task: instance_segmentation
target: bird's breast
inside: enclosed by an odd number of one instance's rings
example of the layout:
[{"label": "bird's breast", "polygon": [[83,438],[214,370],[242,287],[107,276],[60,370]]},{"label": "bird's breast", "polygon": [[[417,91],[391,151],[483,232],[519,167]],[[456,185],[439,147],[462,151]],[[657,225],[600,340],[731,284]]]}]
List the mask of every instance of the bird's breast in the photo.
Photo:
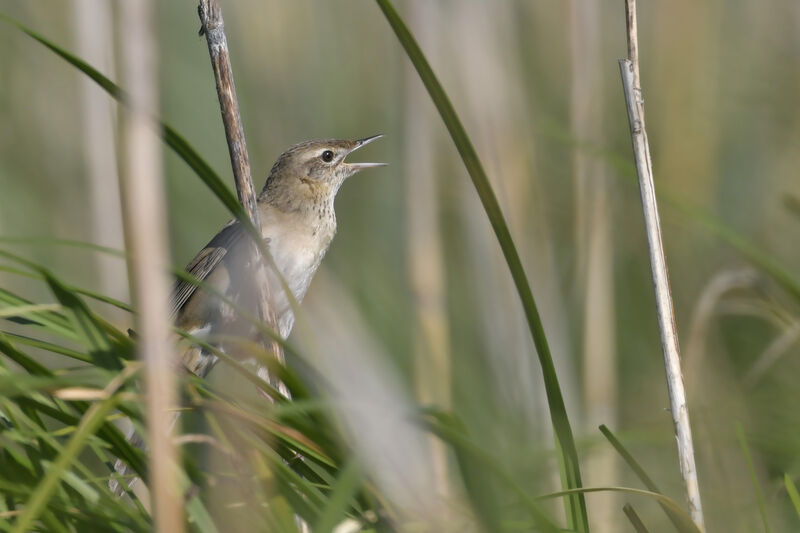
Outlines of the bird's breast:
[{"label": "bird's breast", "polygon": [[275,224],[265,225],[264,237],[268,240],[268,247],[275,265],[297,300],[302,300],[318,267],[328,248],[335,232],[335,224],[315,224],[311,225],[284,219]]}]

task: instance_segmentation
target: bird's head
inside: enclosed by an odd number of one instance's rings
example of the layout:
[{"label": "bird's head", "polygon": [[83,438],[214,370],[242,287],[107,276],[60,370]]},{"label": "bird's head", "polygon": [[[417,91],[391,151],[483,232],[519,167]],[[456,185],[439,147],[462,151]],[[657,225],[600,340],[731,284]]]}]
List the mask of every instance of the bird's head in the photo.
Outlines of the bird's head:
[{"label": "bird's head", "polygon": [[273,166],[259,199],[295,211],[322,202],[332,201],[345,179],[361,170],[386,165],[382,163],[346,163],[345,158],[354,151],[383,136],[375,135],[364,139],[354,140],[320,140],[308,141],[292,146],[280,156]]}]

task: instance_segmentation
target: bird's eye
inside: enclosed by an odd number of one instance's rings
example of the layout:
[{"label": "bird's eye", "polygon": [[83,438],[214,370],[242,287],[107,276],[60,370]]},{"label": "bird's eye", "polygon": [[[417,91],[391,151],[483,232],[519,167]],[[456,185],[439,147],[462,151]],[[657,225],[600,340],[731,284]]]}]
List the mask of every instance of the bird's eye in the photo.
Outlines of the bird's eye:
[{"label": "bird's eye", "polygon": [[325,150],[321,155],[321,159],[326,162],[331,162],[333,159],[334,155],[332,151],[330,150]]}]

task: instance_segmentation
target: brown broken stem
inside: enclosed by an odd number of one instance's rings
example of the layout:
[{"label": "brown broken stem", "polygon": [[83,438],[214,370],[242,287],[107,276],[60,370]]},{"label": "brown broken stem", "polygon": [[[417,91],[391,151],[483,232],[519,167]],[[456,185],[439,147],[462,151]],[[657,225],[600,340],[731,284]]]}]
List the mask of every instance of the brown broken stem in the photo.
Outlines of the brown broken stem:
[{"label": "brown broken stem", "polygon": [[[254,227],[260,231],[261,226],[246,144],[233,77],[228,46],[224,30],[224,23],[218,0],[201,0],[198,7],[198,13],[202,24],[200,32],[206,37],[220,105],[221,113],[227,141],[238,198]],[[265,261],[261,251],[254,242],[252,253],[261,267],[254,269],[260,294],[258,308],[258,318],[276,331],[278,327],[277,319],[272,308]],[[270,344],[271,351],[277,359],[284,362],[283,351],[277,342],[264,340],[265,344]],[[281,382],[271,383],[288,397],[288,390]]]}]

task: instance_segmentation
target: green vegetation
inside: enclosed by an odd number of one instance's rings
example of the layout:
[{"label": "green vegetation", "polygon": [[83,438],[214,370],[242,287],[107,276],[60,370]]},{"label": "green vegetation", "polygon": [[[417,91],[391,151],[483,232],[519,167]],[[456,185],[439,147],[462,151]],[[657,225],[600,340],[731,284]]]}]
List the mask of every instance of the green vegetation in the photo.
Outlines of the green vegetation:
[{"label": "green vegetation", "polygon": [[[320,2],[222,3],[257,189],[276,154],[294,141],[385,133],[385,173],[348,181],[338,200],[339,233],[284,348],[290,365],[279,367],[259,345],[242,341],[239,358],[217,351],[221,361],[209,380],[182,376],[181,476],[189,531],[299,531],[298,516],[315,531],[625,531],[636,530],[697,532],[686,511],[674,446],[638,199],[632,172],[627,125],[614,57],[624,55],[622,10],[602,9],[601,74],[593,95],[602,136],[577,130],[569,87],[581,60],[569,54],[571,23],[560,4],[509,3]],[[794,203],[800,120],[792,101],[798,79],[782,61],[800,55],[796,39],[770,30],[798,9],[788,0],[769,14],[753,8],[646,6],[641,18],[643,86],[699,468],[708,531],[794,531],[799,520],[800,413],[796,405],[800,298]],[[118,457],[147,483],[147,454],[130,445],[117,425],[124,418],[145,434],[132,308],[127,302],[121,234],[109,240],[92,202],[79,76],[101,88],[90,105],[125,105],[111,70],[77,57],[66,10],[0,1],[2,61],[0,99],[0,284],[0,531],[151,531],[149,503],[135,490],[115,499],[107,485]],[[174,263],[181,266],[230,216],[245,216],[225,179],[228,166],[205,45],[193,37],[198,23],[191,4],[159,2],[163,122]],[[593,214],[601,210],[610,233],[606,299],[600,307],[589,306],[601,264],[591,250]],[[601,317],[614,356],[605,372],[588,370]],[[287,400],[257,376],[252,360],[266,364],[283,379],[293,397]],[[432,208],[433,240],[421,243],[408,222]],[[433,202],[427,208],[408,184],[411,173],[433,182]],[[414,247],[442,261],[425,264],[430,279],[415,285]],[[753,32],[748,38],[714,22],[724,14]],[[584,157],[594,185],[570,179]],[[431,153],[412,151],[414,137],[424,135]],[[690,32],[685,46],[672,42],[676,31]],[[105,205],[102,217],[119,217],[117,205]],[[593,203],[599,185],[610,203]],[[761,84],[743,73],[758,66]],[[681,82],[667,75],[668,68],[682,72]]]}]

